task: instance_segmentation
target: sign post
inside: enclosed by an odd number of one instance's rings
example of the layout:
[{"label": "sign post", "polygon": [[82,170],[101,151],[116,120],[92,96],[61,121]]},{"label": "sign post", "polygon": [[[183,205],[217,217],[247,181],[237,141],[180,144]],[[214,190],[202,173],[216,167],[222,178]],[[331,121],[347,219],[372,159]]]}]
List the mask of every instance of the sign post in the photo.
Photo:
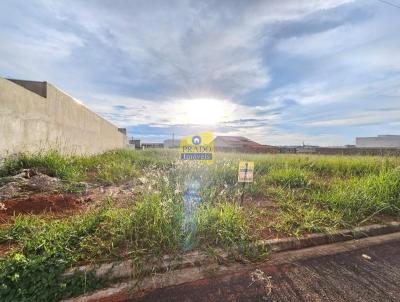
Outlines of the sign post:
[{"label": "sign post", "polygon": [[238,178],[238,182],[242,182],[243,183],[240,206],[241,205],[242,206],[244,198],[244,194],[245,184],[251,182],[253,182],[254,162],[242,161],[239,163]]}]

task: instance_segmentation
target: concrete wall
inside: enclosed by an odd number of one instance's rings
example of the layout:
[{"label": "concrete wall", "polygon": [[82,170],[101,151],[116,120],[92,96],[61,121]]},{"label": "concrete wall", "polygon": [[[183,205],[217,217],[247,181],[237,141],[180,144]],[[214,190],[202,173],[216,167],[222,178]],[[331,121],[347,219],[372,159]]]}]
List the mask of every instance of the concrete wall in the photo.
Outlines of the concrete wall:
[{"label": "concrete wall", "polygon": [[315,154],[328,155],[360,155],[383,156],[400,156],[400,148],[348,148],[344,148],[336,147],[338,148],[328,147],[317,147],[316,150]]},{"label": "concrete wall", "polygon": [[45,98],[47,97],[47,82],[29,81],[25,80],[11,79],[6,79],[13,82]]},{"label": "concrete wall", "polygon": [[127,138],[118,128],[80,104],[71,97],[59,90],[51,84],[46,83],[47,99],[11,81],[0,78],[0,155],[24,151],[32,152],[56,149],[64,153],[89,154],[99,153],[110,149],[121,148],[127,146]]},{"label": "concrete wall", "polygon": [[398,135],[380,135],[376,137],[357,137],[356,140],[356,146],[360,148],[400,148],[400,136]]}]

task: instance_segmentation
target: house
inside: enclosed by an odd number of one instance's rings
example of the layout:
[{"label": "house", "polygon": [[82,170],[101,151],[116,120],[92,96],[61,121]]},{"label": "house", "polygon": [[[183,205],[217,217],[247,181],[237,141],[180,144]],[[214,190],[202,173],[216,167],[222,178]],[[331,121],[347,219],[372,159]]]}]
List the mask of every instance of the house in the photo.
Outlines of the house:
[{"label": "house", "polygon": [[224,152],[230,152],[253,153],[278,153],[279,149],[277,147],[268,145],[263,145],[255,142],[247,138],[240,136],[218,136],[213,140],[215,151]]},{"label": "house", "polygon": [[135,139],[131,138],[129,141],[129,146],[135,149],[139,149],[141,148],[141,144],[139,139]]}]

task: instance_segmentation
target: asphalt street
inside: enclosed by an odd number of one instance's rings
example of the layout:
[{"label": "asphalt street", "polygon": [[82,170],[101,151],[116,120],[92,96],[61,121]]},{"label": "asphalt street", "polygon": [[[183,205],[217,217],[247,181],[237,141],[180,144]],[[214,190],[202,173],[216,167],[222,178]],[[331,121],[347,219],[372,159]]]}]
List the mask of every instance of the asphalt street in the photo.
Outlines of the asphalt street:
[{"label": "asphalt street", "polygon": [[295,259],[287,263],[273,264],[267,262],[249,270],[230,273],[173,286],[140,293],[125,301],[134,302],[201,301],[333,301],[400,301],[400,240],[361,248],[355,250],[326,255],[317,253],[312,257]]}]

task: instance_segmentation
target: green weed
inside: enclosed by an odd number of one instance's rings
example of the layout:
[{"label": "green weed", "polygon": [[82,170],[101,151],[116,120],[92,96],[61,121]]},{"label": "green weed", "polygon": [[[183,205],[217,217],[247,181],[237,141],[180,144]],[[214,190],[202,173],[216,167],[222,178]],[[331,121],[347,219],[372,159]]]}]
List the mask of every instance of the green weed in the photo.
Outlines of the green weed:
[{"label": "green weed", "polygon": [[66,180],[76,180],[80,178],[81,174],[79,167],[73,165],[74,157],[63,156],[56,151],[49,151],[44,153],[30,154],[23,153],[6,158],[4,163],[0,169],[0,177],[17,174],[21,169],[33,169],[39,172]]},{"label": "green weed", "polygon": [[307,171],[302,170],[298,168],[287,168],[283,169],[275,169],[270,172],[266,177],[267,181],[277,185],[289,188],[298,188],[307,187],[311,182],[311,173]]},{"label": "green weed", "polygon": [[242,208],[234,204],[225,202],[213,206],[209,204],[203,204],[198,210],[196,216],[197,226],[196,239],[199,245],[205,244],[205,245],[229,247],[249,239],[250,230]]}]

